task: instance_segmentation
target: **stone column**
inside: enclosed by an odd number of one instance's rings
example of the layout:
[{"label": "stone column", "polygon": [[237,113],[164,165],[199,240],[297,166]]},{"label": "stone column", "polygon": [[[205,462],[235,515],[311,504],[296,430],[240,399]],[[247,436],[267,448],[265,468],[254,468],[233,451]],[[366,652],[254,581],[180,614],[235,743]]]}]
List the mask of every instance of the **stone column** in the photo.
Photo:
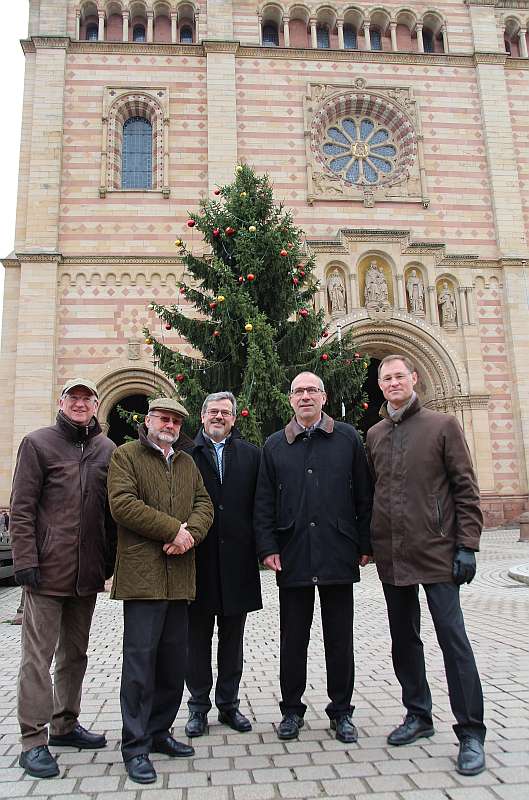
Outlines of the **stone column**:
[{"label": "stone column", "polygon": [[290,18],[287,16],[283,16],[283,24],[284,46],[289,48],[290,44],[290,27],[289,29]]},{"label": "stone column", "polygon": [[177,25],[178,17],[177,12],[171,11],[170,15],[171,25],[171,41],[173,44],[177,43]]},{"label": "stone column", "polygon": [[459,285],[458,289],[459,297],[459,301],[461,316],[461,325],[468,325],[468,316],[467,312],[466,301],[465,288]]},{"label": "stone column", "polygon": [[344,48],[344,40],[343,27],[344,23],[343,20],[337,20],[337,24],[338,42],[339,49],[343,50]]},{"label": "stone column", "polygon": [[392,51],[398,51],[397,36],[397,22],[390,22],[390,29],[391,45]]},{"label": "stone column", "polygon": [[449,49],[447,30],[445,25],[443,25],[441,29],[441,32],[443,44],[443,49],[445,53],[448,53]]},{"label": "stone column", "polygon": [[205,40],[204,45],[207,58],[207,96],[208,118],[208,184],[211,192],[218,185],[232,182],[237,161],[237,116],[235,70],[235,57],[238,46],[236,42]]},{"label": "stone column", "polygon": [[98,41],[104,41],[105,37],[105,12],[100,10],[98,12]]},{"label": "stone column", "polygon": [[519,43],[520,55],[524,58],[528,58],[528,54],[527,45],[525,34],[525,29],[521,28],[519,32]]},{"label": "stone column", "polygon": [[359,309],[361,306],[359,295],[358,282],[357,274],[354,271],[350,276],[350,289],[351,305],[352,309]]},{"label": "stone column", "polygon": [[3,407],[2,414],[3,433],[0,437],[0,505],[7,506],[9,502],[12,474],[12,464],[13,434],[15,398],[15,386],[17,351],[20,280],[20,263],[16,259],[11,260],[7,259],[3,261],[5,272],[3,306],[3,318],[0,369],[0,392]]},{"label": "stone column", "polygon": [[405,292],[404,285],[404,277],[401,273],[396,275],[397,287],[397,296],[398,308],[402,310],[407,310],[407,305]]},{"label": "stone column", "polygon": [[75,31],[75,36],[76,40],[80,40],[80,11],[76,10]]},{"label": "stone column", "polygon": [[365,46],[365,50],[371,50],[370,29],[370,25],[369,21],[364,21],[364,28]]},{"label": "stone column", "polygon": [[440,322],[439,318],[439,314],[437,300],[437,291],[435,285],[430,285],[426,288],[428,288],[429,305],[430,311],[430,321],[432,325],[439,326]]},{"label": "stone column", "polygon": [[417,21],[416,26],[416,32],[417,40],[418,52],[422,53],[424,52],[423,31],[423,24]]},{"label": "stone column", "polygon": [[122,42],[128,42],[129,36],[129,13],[127,9],[126,11],[122,11]]},{"label": "stone column", "polygon": [[259,45],[263,46],[263,27],[262,16],[259,12],[257,15],[258,24],[259,44]]},{"label": "stone column", "polygon": [[147,28],[146,37],[147,43],[153,43],[153,32],[154,14],[153,10],[147,10]]},{"label": "stone column", "polygon": [[311,18],[309,21],[310,26],[311,38],[311,46],[313,49],[317,49],[317,22],[316,18]]},{"label": "stone column", "polygon": [[476,322],[474,302],[473,293],[473,287],[469,285],[466,289],[466,297],[467,305],[468,319],[469,325],[474,325]]}]

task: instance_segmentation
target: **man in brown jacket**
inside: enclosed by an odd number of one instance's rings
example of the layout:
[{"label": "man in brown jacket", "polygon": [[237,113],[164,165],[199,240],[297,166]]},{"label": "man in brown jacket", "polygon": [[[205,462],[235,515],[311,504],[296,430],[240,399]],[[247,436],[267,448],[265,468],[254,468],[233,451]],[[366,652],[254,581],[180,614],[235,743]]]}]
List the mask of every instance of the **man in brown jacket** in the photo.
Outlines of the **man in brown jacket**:
[{"label": "man in brown jacket", "polygon": [[178,757],[194,755],[193,748],[174,739],[169,733],[182,699],[186,662],[188,618],[188,603],[195,598],[195,563],[194,548],[206,535],[213,521],[213,507],[199,471],[190,455],[176,448],[182,423],[188,412],[176,399],[158,398],[150,402],[148,414],[139,429],[139,440],[124,444],[115,451],[109,470],[108,487],[111,512],[118,525],[118,547],[111,597],[124,601],[123,661],[120,698],[123,724],[121,751],[129,778],[138,783],[153,783],[157,774],[148,756],[152,752]]},{"label": "man in brown jacket", "polygon": [[[78,722],[82,683],[86,669],[89,632],[97,593],[104,590],[104,579],[112,574],[115,533],[113,522],[106,510],[106,475],[114,444],[103,434],[95,416],[98,404],[97,389],[91,381],[76,378],[63,385],[56,424],[30,433],[21,441],[14,475],[11,500],[11,533],[16,582],[25,588],[25,605],[22,632],[22,650],[18,686],[18,718],[21,731],[22,751],[18,763],[33,777],[54,777],[60,772],[57,763],[49,751],[48,745],[84,748],[100,748],[106,745],[105,735],[88,732]],[[50,665],[55,655],[54,688],[51,681]],[[52,725],[49,740],[47,725]]]},{"label": "man in brown jacket", "polygon": [[418,376],[414,365],[403,355],[390,355],[379,364],[379,384],[387,401],[381,409],[383,420],[372,427],[367,434],[368,459],[376,482],[371,531],[373,551],[386,600],[392,643],[393,666],[402,688],[402,699],[407,712],[404,722],[388,735],[389,745],[404,745],[433,735],[432,700],[426,677],[420,626],[419,583],[423,586],[444,660],[451,708],[457,721],[454,730],[460,742],[456,769],[462,775],[476,775],[485,769],[482,689],[471,646],[467,638],[459,597],[459,585],[471,582],[476,572],[475,553],[478,549],[482,525],[478,488],[464,435],[455,417],[422,407],[414,391]]}]

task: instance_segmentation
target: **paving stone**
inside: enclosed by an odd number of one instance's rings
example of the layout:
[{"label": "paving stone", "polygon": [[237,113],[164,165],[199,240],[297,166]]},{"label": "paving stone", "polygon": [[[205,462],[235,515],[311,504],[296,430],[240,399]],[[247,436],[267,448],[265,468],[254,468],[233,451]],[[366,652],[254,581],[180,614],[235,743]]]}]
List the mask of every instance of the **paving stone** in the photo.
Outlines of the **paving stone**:
[{"label": "paving stone", "polygon": [[409,776],[411,780],[415,783],[418,788],[437,788],[441,789],[456,785],[454,780],[450,775],[445,772],[433,772],[412,772]]},{"label": "paving stone", "polygon": [[273,800],[277,795],[275,784],[271,784],[247,785],[240,787],[234,786],[233,789],[234,800]]},{"label": "paving stone", "polygon": [[249,771],[244,770],[231,770],[227,771],[211,772],[211,781],[212,785],[223,785],[228,786],[240,784],[248,784],[252,783]]},{"label": "paving stone", "polygon": [[361,779],[354,778],[350,779],[323,780],[322,783],[325,793],[330,796],[343,795],[354,795],[366,789],[366,784]]},{"label": "paving stone", "polygon": [[174,788],[199,787],[207,787],[208,782],[206,773],[199,773],[190,772],[183,774],[172,774],[168,776],[168,788]]},{"label": "paving stone", "polygon": [[278,785],[281,797],[288,798],[302,798],[302,800],[319,795],[319,787],[317,783],[312,781],[296,781],[291,783]]},{"label": "paving stone", "polygon": [[187,800],[228,800],[229,796],[227,787],[217,786],[213,786],[205,788],[192,788],[187,791]]},{"label": "paving stone", "polygon": [[367,776],[365,779],[366,783],[375,791],[404,791],[412,788],[412,785],[408,779],[401,775],[382,775],[378,776]]},{"label": "paving stone", "polygon": [[445,790],[446,796],[452,800],[496,800],[494,792],[490,789],[486,787],[466,787],[464,788],[449,788]]},{"label": "paving stone", "polygon": [[96,793],[117,790],[119,783],[119,778],[116,776],[112,776],[108,775],[103,777],[90,777],[82,779],[79,788],[80,791],[86,793]]}]

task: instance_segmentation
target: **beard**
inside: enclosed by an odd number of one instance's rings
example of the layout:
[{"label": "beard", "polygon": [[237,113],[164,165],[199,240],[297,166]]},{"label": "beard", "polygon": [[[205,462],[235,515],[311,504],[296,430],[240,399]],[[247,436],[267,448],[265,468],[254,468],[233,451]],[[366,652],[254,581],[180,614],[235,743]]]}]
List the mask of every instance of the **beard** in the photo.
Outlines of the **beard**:
[{"label": "beard", "polygon": [[174,434],[166,432],[154,432],[150,430],[148,432],[148,436],[152,441],[156,443],[172,444],[177,441],[179,433]]}]

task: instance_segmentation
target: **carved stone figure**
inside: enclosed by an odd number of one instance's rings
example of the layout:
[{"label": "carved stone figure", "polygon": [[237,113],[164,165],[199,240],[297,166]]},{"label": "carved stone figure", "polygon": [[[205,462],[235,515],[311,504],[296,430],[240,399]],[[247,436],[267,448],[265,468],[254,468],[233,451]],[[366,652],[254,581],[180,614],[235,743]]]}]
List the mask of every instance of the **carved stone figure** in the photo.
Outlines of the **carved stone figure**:
[{"label": "carved stone figure", "polygon": [[366,273],[365,280],[365,287],[364,294],[366,306],[389,306],[388,293],[388,288],[385,276],[381,268],[377,265],[375,261],[372,261]]},{"label": "carved stone figure", "polygon": [[456,327],[456,303],[454,295],[450,289],[447,282],[445,281],[438,295],[438,303],[441,308],[441,323],[443,327],[453,328]]},{"label": "carved stone figure", "polygon": [[417,272],[414,268],[410,273],[406,285],[409,302],[409,308],[412,314],[423,316],[425,312],[424,305],[424,286],[421,279],[417,274]]},{"label": "carved stone figure", "polygon": [[328,277],[327,288],[330,310],[331,314],[345,313],[346,309],[346,298],[345,287],[341,276],[338,270],[334,270]]}]

